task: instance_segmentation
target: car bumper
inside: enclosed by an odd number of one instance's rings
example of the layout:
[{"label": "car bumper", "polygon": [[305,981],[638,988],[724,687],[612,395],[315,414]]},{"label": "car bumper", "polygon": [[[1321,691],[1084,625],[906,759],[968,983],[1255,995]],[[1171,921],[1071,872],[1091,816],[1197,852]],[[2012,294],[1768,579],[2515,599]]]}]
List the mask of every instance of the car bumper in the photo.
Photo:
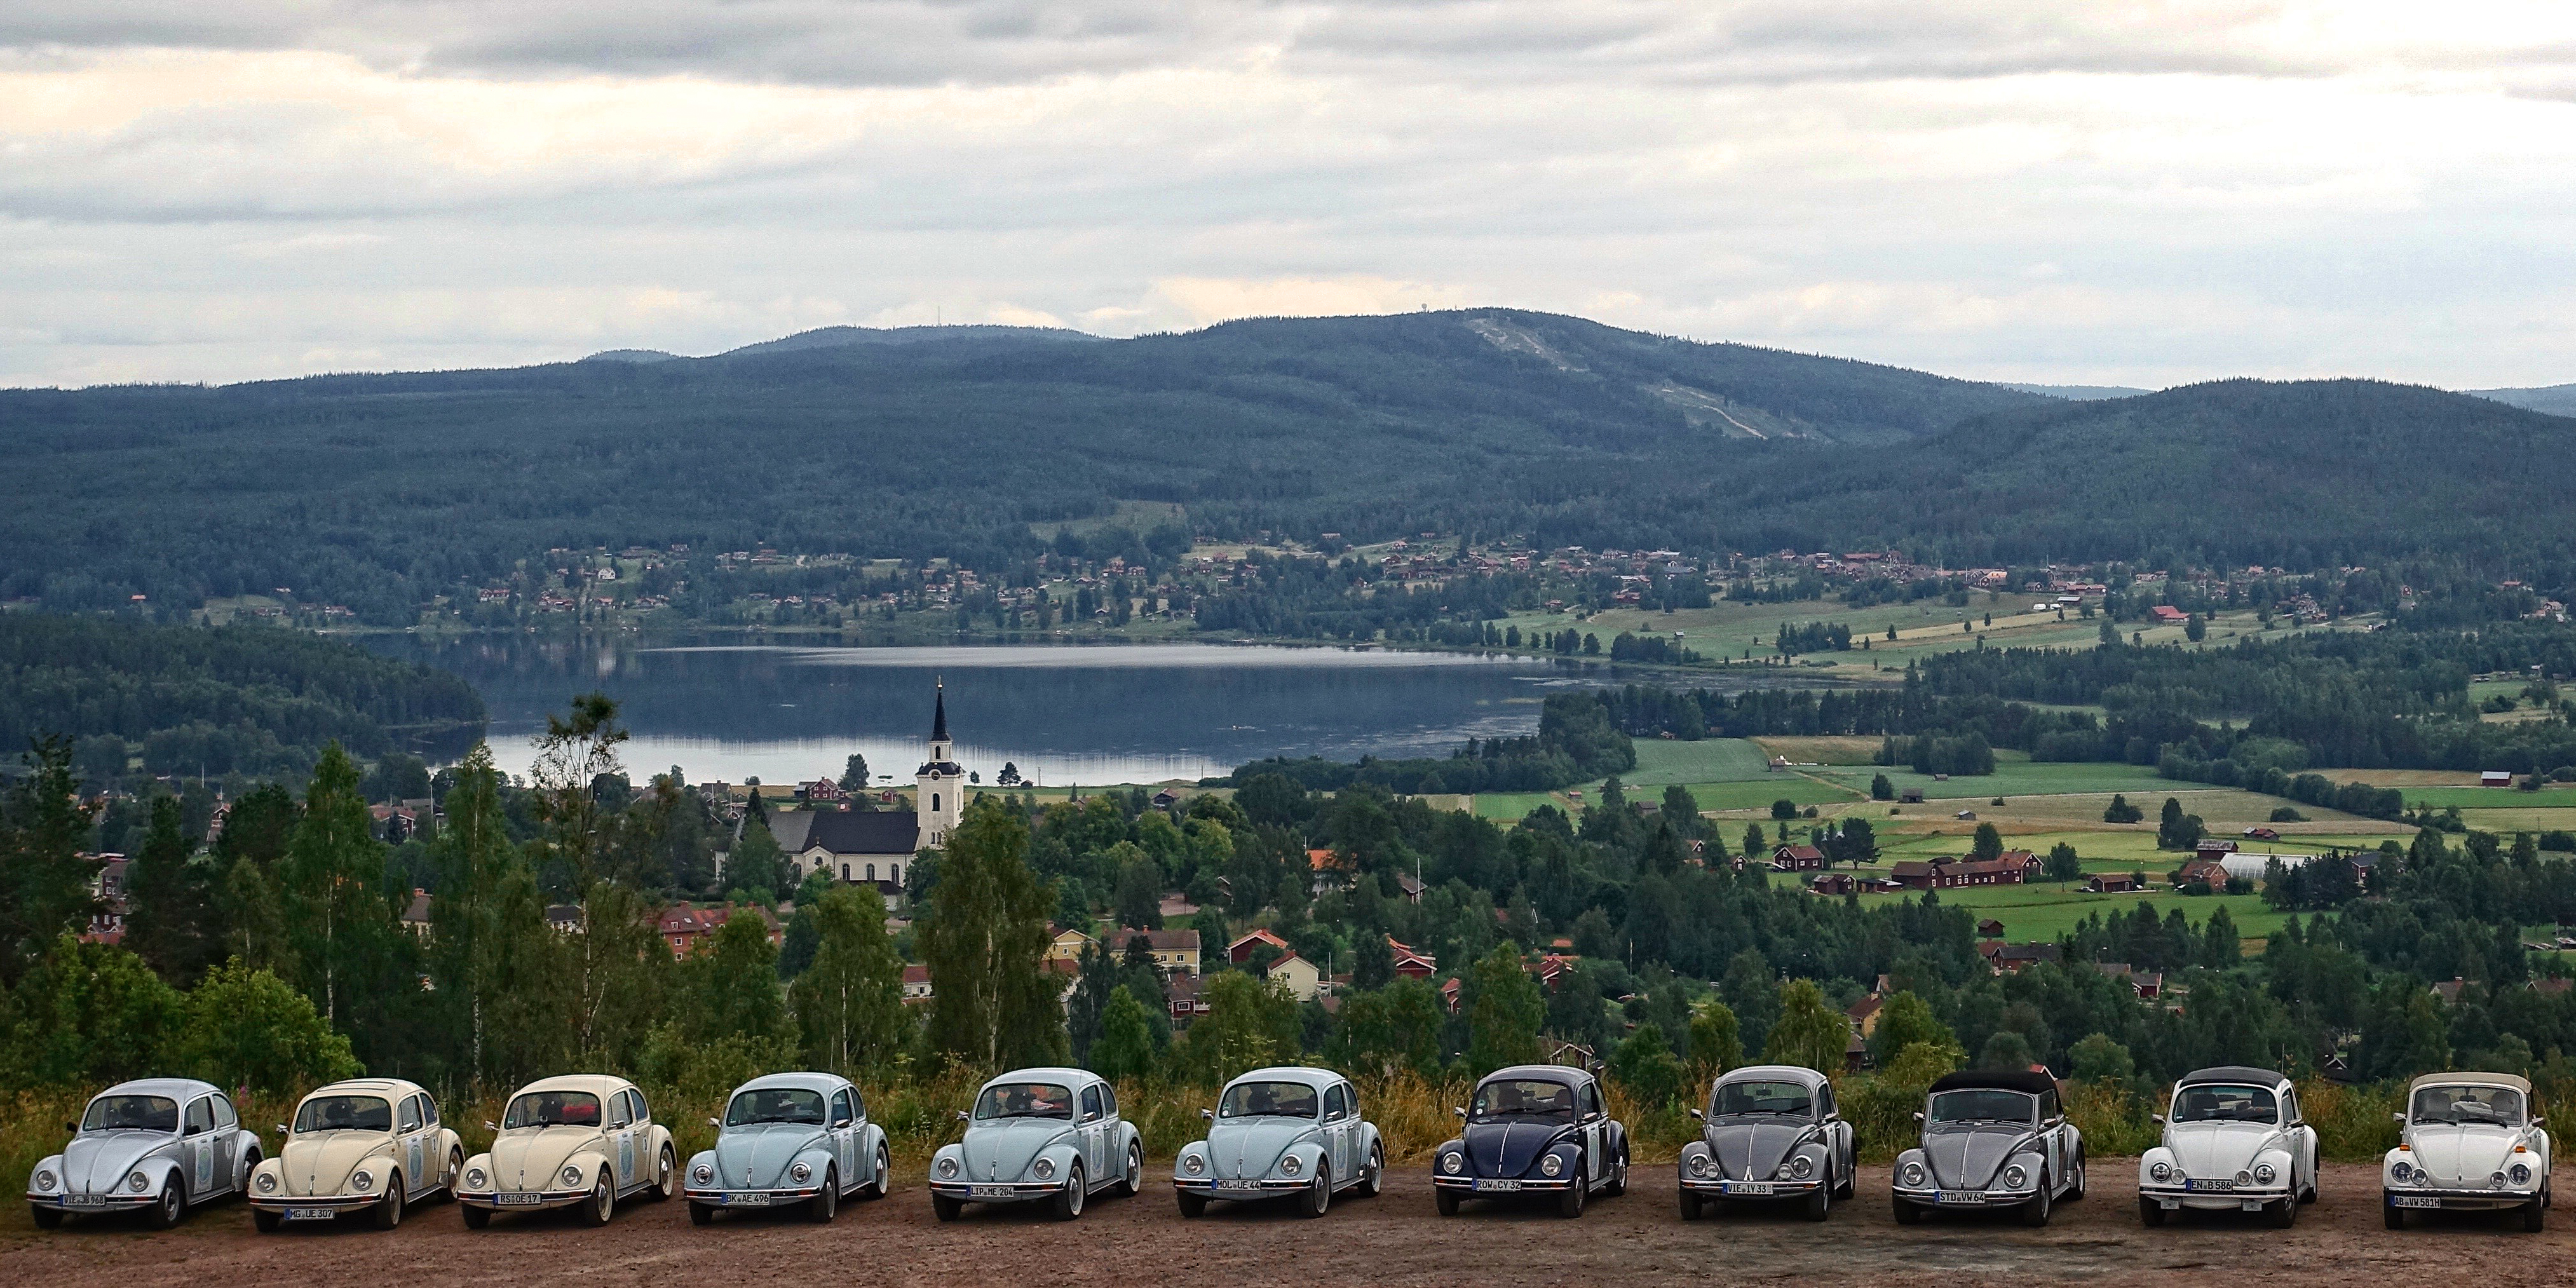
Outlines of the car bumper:
[{"label": "car bumper", "polygon": [[1254,1200],[1302,1193],[1311,1188],[1312,1178],[1262,1178],[1247,1180],[1220,1180],[1206,1177],[1193,1178],[1184,1176],[1175,1178],[1173,1183],[1176,1191],[1205,1198],[1224,1200]]},{"label": "car bumper", "polygon": [[1033,1183],[970,1183],[933,1181],[929,1187],[934,1195],[961,1201],[984,1203],[1008,1203],[1053,1198],[1065,1188],[1062,1182]]},{"label": "car bumper", "polygon": [[1968,1190],[1914,1189],[1899,1186],[1894,1191],[1896,1198],[1927,1207],[1972,1209],[2015,1206],[2035,1200],[2040,1193],[2035,1189],[2014,1191],[1997,1189],[1987,1190]]},{"label": "car bumper", "polygon": [[32,1206],[76,1214],[135,1211],[152,1205],[156,1200],[155,1194],[121,1194],[105,1196],[28,1193],[27,1198]]},{"label": "car bumper", "polygon": [[457,1193],[456,1198],[460,1204],[501,1212],[547,1210],[589,1201],[593,1196],[589,1189],[578,1190],[532,1192],[486,1191],[465,1191]]},{"label": "car bumper", "polygon": [[382,1201],[383,1194],[312,1196],[262,1195],[254,1191],[247,1201],[254,1210],[281,1212],[296,1209],[326,1209],[337,1213],[369,1208]]},{"label": "car bumper", "polygon": [[1698,1177],[1682,1175],[1679,1186],[1685,1191],[1712,1197],[1745,1200],[1757,1200],[1768,1198],[1801,1197],[1824,1187],[1821,1177],[1804,1180],[1787,1180],[1767,1182],[1732,1181],[1715,1177]]},{"label": "car bumper", "polygon": [[2540,1189],[2535,1187],[2523,1190],[2390,1188],[2383,1189],[2383,1206],[2429,1210],[2494,1210],[2524,1206],[2540,1197]]},{"label": "car bumper", "polygon": [[2250,1210],[2291,1199],[2293,1193],[2288,1186],[2246,1186],[2228,1190],[2190,1189],[2176,1186],[2147,1184],[2140,1187],[2140,1198],[2155,1201],[2168,1210],[2184,1209],[2218,1211],[2223,1210]]},{"label": "car bumper", "polygon": [[1481,1178],[1465,1176],[1434,1175],[1435,1187],[1475,1197],[1504,1197],[1515,1193],[1563,1191],[1572,1187],[1572,1176],[1515,1178]]}]

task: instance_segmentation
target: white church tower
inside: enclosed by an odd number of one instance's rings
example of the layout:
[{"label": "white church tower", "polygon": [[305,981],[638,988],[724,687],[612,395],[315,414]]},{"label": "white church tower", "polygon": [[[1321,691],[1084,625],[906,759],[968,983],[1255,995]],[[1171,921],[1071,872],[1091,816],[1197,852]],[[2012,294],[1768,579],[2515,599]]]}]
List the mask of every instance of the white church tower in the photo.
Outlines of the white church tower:
[{"label": "white church tower", "polygon": [[963,819],[964,771],[954,760],[952,743],[946,724],[943,681],[935,690],[934,722],[930,735],[928,760],[920,766],[916,776],[917,793],[916,806],[920,828],[917,848],[945,847],[949,836]]}]

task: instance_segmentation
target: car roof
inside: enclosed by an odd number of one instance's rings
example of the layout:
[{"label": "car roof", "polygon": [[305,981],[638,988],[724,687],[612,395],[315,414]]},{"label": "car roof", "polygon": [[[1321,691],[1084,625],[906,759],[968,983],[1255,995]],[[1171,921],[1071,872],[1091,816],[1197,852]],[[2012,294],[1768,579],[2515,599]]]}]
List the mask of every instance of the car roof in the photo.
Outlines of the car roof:
[{"label": "car roof", "polygon": [[998,1084],[1018,1082],[1054,1082],[1076,1087],[1102,1081],[1097,1074],[1084,1069],[1064,1067],[1030,1067],[1007,1072],[987,1081],[984,1086],[988,1087]]},{"label": "car roof", "polygon": [[1229,1087],[1237,1083],[1257,1081],[1293,1081],[1309,1083],[1318,1087],[1326,1087],[1345,1080],[1339,1073],[1328,1069],[1309,1066],[1272,1066],[1246,1072],[1229,1081]]},{"label": "car roof", "polygon": [[2035,1095],[2056,1091],[2056,1080],[2046,1073],[2018,1070],[1982,1070],[1954,1072],[1943,1076],[1930,1085],[1929,1094],[1960,1090],[2003,1090]]},{"label": "car roof", "polygon": [[735,1088],[733,1094],[756,1090],[775,1089],[802,1089],[830,1093],[850,1085],[847,1079],[835,1074],[812,1071],[789,1071],[760,1076],[746,1082]]},{"label": "car roof", "polygon": [[405,1080],[380,1078],[357,1078],[333,1083],[314,1089],[305,1099],[328,1095],[351,1094],[370,1094],[399,1097],[421,1092],[422,1088]]},{"label": "car roof", "polygon": [[2244,1083],[2273,1088],[2292,1081],[2280,1072],[2247,1066],[2215,1066],[2190,1072],[2177,1081],[2177,1086],[2211,1083]]},{"label": "car roof", "polygon": [[2408,1088],[2410,1100],[2415,1091],[2426,1086],[2459,1085],[2484,1086],[2498,1086],[2519,1091],[2528,1096],[2533,1086],[2526,1078],[2514,1074],[2482,1072],[2450,1072],[2422,1075],[2411,1081]]},{"label": "car roof", "polygon": [[1803,1066],[1777,1065],[1755,1065],[1741,1067],[1726,1072],[1716,1079],[1713,1086],[1735,1082],[1760,1080],[1797,1082],[1812,1089],[1828,1081],[1823,1074]]},{"label": "car roof", "polygon": [[1530,1064],[1505,1067],[1495,1070],[1479,1080],[1479,1086],[1495,1081],[1524,1079],[1556,1081],[1576,1085],[1591,1080],[1591,1075],[1585,1070],[1571,1066],[1548,1064]]},{"label": "car roof", "polygon": [[627,1088],[629,1084],[623,1079],[608,1075],[584,1074],[580,1075],[561,1075],[531,1082],[521,1087],[514,1095],[533,1093],[574,1091],[606,1096]]},{"label": "car roof", "polygon": [[145,1095],[184,1099],[219,1091],[213,1084],[193,1079],[177,1078],[148,1078],[119,1083],[103,1091],[98,1095]]}]

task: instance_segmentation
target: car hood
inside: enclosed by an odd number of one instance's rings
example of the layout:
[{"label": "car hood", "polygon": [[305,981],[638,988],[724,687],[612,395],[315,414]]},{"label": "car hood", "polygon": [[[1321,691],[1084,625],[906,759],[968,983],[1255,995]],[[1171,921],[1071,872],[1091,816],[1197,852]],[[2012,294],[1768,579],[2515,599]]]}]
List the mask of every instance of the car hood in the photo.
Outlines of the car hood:
[{"label": "car hood", "polygon": [[1474,1174],[1498,1178],[1514,1178],[1524,1176],[1551,1144],[1571,1136],[1576,1129],[1570,1125],[1517,1122],[1468,1124],[1462,1138]]},{"label": "car hood", "polygon": [[1935,1179],[1943,1187],[1978,1189],[1989,1187],[2002,1163],[2037,1135],[2033,1129],[2021,1126],[1974,1126],[1943,1129],[1925,1134],[1922,1147]]},{"label": "car hood", "polygon": [[959,1147],[969,1182],[1017,1182],[1040,1151],[1059,1141],[1070,1138],[1076,1129],[1070,1121],[1062,1119],[1017,1118],[970,1125]]},{"label": "car hood", "polygon": [[104,1194],[114,1189],[134,1167],[155,1152],[175,1144],[175,1137],[167,1133],[139,1130],[117,1130],[78,1134],[65,1148],[63,1155],[63,1183],[68,1194]]},{"label": "car hood", "polygon": [[562,1125],[507,1131],[496,1137],[490,1152],[493,1186],[509,1190],[543,1190],[560,1188],[558,1172],[571,1156],[586,1149],[600,1149],[604,1143],[604,1132],[592,1127]]},{"label": "car hood", "polygon": [[1270,1174],[1283,1152],[1298,1142],[1314,1138],[1321,1131],[1315,1120],[1273,1117],[1220,1121],[1208,1130],[1207,1157],[1212,1176],[1223,1179],[1260,1178]]},{"label": "car hood", "polygon": [[395,1139],[387,1133],[347,1129],[300,1133],[290,1137],[280,1153],[280,1163],[284,1192],[293,1196],[325,1196],[343,1193],[348,1176],[358,1163],[368,1157],[389,1152]]},{"label": "car hood", "polygon": [[1703,1138],[1725,1177],[1737,1180],[1770,1180],[1791,1151],[1816,1133],[1814,1123],[1777,1120],[1750,1120],[1713,1123],[1704,1130]]},{"label": "car hood", "polygon": [[2280,1138],[2281,1128],[2270,1124],[2222,1122],[2170,1124],[2164,1134],[2164,1143],[2187,1178],[2230,1179],[2241,1170],[2250,1169],[2257,1155]]},{"label": "car hood", "polygon": [[811,1123],[771,1123],[728,1128],[719,1137],[712,1151],[720,1185],[777,1189],[786,1185],[785,1168],[800,1154],[827,1141],[826,1129]]},{"label": "car hood", "polygon": [[2405,1135],[2417,1164],[2439,1181],[2472,1180],[2480,1182],[2507,1167],[2514,1145],[2521,1135],[2517,1129],[2490,1125],[2418,1125],[2410,1127]]}]

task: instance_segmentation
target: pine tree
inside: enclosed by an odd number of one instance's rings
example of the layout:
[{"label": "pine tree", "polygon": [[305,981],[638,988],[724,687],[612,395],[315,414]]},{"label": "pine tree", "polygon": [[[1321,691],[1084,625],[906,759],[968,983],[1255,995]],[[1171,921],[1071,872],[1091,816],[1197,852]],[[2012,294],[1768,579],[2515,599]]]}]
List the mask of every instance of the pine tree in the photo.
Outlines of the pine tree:
[{"label": "pine tree", "polygon": [[1115,986],[1101,1012],[1099,1039],[1092,1044],[1087,1068],[1114,1082],[1141,1078],[1152,1071],[1156,1056],[1150,1012],[1126,985]]},{"label": "pine tree", "polygon": [[127,918],[125,944],[167,979],[184,987],[213,965],[222,941],[211,874],[212,864],[194,861],[194,843],[183,834],[181,801],[164,795],[153,800],[148,835],[130,870],[129,890],[134,909]]},{"label": "pine tree", "polygon": [[0,812],[0,984],[13,984],[52,948],[58,936],[84,930],[95,905],[89,886],[93,865],[82,856],[96,818],[97,806],[81,803],[69,739],[40,736],[26,757],[30,771],[12,787]]},{"label": "pine tree", "polygon": [[333,1028],[344,1028],[368,959],[383,941],[400,932],[383,890],[384,848],[375,840],[356,765],[335,741],[326,748],[308,784],[304,811],[280,867],[279,889],[296,980]]},{"label": "pine tree", "polygon": [[1546,999],[1524,968],[1519,947],[1506,940],[1474,963],[1472,974],[1474,996],[1468,1008],[1469,1043],[1465,1058],[1469,1071],[1476,1076],[1510,1065],[1534,1062],[1539,1056],[1538,1037],[1546,1016]]}]

